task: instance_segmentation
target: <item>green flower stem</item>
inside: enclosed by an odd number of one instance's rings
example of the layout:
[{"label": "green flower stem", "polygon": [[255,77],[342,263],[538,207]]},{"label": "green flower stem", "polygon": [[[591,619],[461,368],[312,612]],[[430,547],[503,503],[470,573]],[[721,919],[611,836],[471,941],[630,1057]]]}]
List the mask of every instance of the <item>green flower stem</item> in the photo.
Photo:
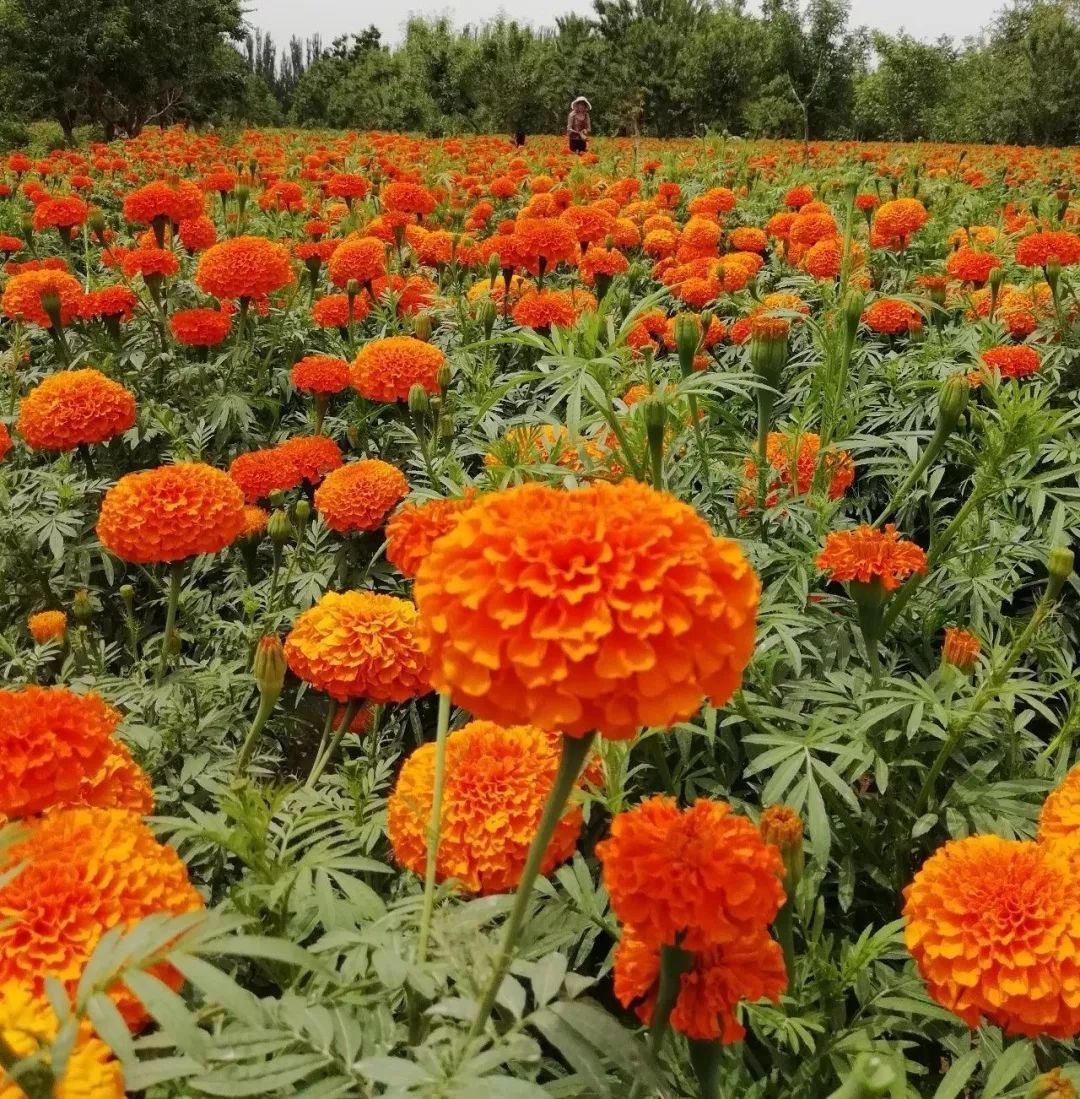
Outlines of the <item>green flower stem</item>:
[{"label": "green flower stem", "polygon": [[794,943],[794,900],[792,895],[788,893],[785,886],[786,900],[778,912],[774,924],[775,928],[783,953],[789,989],[793,988],[796,962]]},{"label": "green flower stem", "polygon": [[446,745],[450,718],[450,699],[448,694],[440,693],[439,698],[432,804],[427,833],[427,846],[423,903],[417,948],[417,959],[421,964],[426,960],[435,895],[437,860],[441,832],[443,795],[445,782]]},{"label": "green flower stem", "polygon": [[163,680],[168,667],[170,654],[174,638],[178,607],[184,572],[185,563],[182,559],[171,564],[169,573],[170,577],[166,622],[160,658],[155,680],[155,685],[160,685]]},{"label": "green flower stem", "polygon": [[280,689],[273,691],[267,691],[261,694],[260,703],[257,711],[239,754],[236,769],[236,777],[241,777],[248,767],[262,731],[280,696]]},{"label": "green flower stem", "polygon": [[[679,947],[664,944],[660,951],[660,973],[656,1000],[650,1024],[648,1048],[652,1059],[656,1060],[669,1028],[670,1017],[678,998],[682,976],[691,969],[695,955]],[[630,1093],[630,1099],[635,1099],[642,1082],[636,1079]]]},{"label": "green flower stem", "polygon": [[1031,619],[1009,649],[1003,662],[979,689],[969,708],[951,729],[933,762],[920,791],[915,808],[915,818],[922,816],[926,809],[938,778],[945,765],[978,715],[997,694],[1056,602],[1057,594],[1049,585],[1036,607]]},{"label": "green flower stem", "polygon": [[702,1099],[722,1099],[720,1068],[723,1046],[715,1040],[688,1039],[690,1060],[696,1075]]},{"label": "green flower stem", "polygon": [[333,736],[325,750],[317,756],[305,785],[305,789],[311,789],[316,785],[337,750],[362,704],[362,699],[350,699],[347,704],[342,718]]},{"label": "green flower stem", "polygon": [[761,386],[757,391],[758,427],[757,449],[758,479],[758,508],[762,515],[762,523],[764,526],[764,516],[767,481],[767,443],[772,417],[775,395],[771,390]]},{"label": "green flower stem", "polygon": [[[38,1064],[18,1075],[16,1091],[23,1093],[30,1099],[53,1099],[56,1082],[52,1072],[46,1064]],[[24,1060],[10,1046],[0,1034],[0,1067],[3,1071],[0,1083],[7,1079],[15,1079],[11,1073]]]},{"label": "green flower stem", "polygon": [[503,939],[493,972],[469,1032],[470,1039],[478,1037],[482,1032],[494,1006],[499,991],[512,963],[516,944],[530,901],[533,887],[538,876],[541,862],[558,824],[596,736],[594,731],[580,737],[563,736],[558,769],[536,833],[532,841],[510,913],[504,928]]},{"label": "green flower stem", "polygon": [[888,503],[873,524],[874,527],[879,527],[919,481],[940,452],[953,430],[953,425],[939,425],[916,465],[898,490],[894,492]]}]

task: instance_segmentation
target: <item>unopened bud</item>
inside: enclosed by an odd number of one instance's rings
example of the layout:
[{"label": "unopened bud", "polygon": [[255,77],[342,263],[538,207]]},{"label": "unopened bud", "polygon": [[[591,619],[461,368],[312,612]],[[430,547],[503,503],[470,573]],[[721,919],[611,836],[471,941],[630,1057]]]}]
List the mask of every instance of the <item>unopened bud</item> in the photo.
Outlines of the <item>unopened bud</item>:
[{"label": "unopened bud", "polygon": [[362,288],[358,280],[354,279],[349,279],[346,285],[346,293],[350,301],[354,300],[359,294]]},{"label": "unopened bud", "polygon": [[452,369],[449,362],[444,361],[438,369],[436,377],[439,388],[443,393],[450,385],[452,378]]},{"label": "unopened bud", "polygon": [[95,209],[90,212],[87,218],[87,225],[90,231],[99,241],[103,241],[106,228],[106,221],[102,210]]},{"label": "unopened bud", "polygon": [[269,502],[272,508],[277,509],[283,508],[285,504],[285,499],[284,492],[279,489],[274,489],[269,495]]},{"label": "unopened bud", "polygon": [[651,448],[662,447],[668,419],[668,410],[664,400],[653,393],[641,403],[648,441]]},{"label": "unopened bud", "polygon": [[413,323],[413,331],[416,338],[426,342],[430,340],[433,328],[431,315],[428,313],[418,313],[415,317]]},{"label": "unopened bud", "polygon": [[477,318],[484,332],[485,341],[491,339],[497,315],[497,310],[495,304],[489,297],[484,297],[477,305]]},{"label": "unopened bud", "polygon": [[849,290],[843,300],[843,320],[846,339],[849,345],[853,344],[860,324],[865,302],[865,295],[857,290]]},{"label": "unopened bud", "polygon": [[124,584],[118,589],[118,593],[125,607],[125,610],[129,613],[133,612],[134,600],[134,589],[132,585],[128,584]]},{"label": "unopened bud", "polygon": [[1058,256],[1050,256],[1045,267],[1045,274],[1046,280],[1051,290],[1052,295],[1056,298],[1059,280],[1061,273],[1061,264]]},{"label": "unopened bud", "polygon": [[487,264],[487,270],[491,286],[494,286],[500,272],[500,262],[499,257],[496,253],[492,253]]},{"label": "unopened bud", "polygon": [[681,314],[676,319],[674,329],[675,342],[680,366],[684,376],[688,376],[693,372],[695,359],[701,342],[701,329],[696,318],[688,314]]},{"label": "unopened bud", "polygon": [[415,416],[422,416],[427,414],[430,410],[430,399],[429,395],[422,385],[418,383],[414,383],[409,391],[408,400],[409,411]]},{"label": "unopened bud", "polygon": [[294,518],[299,527],[303,529],[309,521],[311,513],[311,505],[306,498],[300,498],[294,506]]},{"label": "unopened bud", "polygon": [[75,619],[80,625],[87,625],[93,617],[94,609],[87,590],[81,590],[74,595],[72,606],[72,612]]},{"label": "unopened bud", "polygon": [[51,290],[47,290],[40,295],[40,304],[42,309],[48,317],[53,327],[59,329],[62,325],[61,300],[58,293]]},{"label": "unopened bud", "polygon": [[774,845],[779,851],[785,867],[785,889],[789,897],[793,896],[805,870],[804,837],[804,825],[801,817],[794,809],[781,805],[772,805],[763,811],[758,827],[765,842]]},{"label": "unopened bud", "polygon": [[272,514],[268,522],[267,530],[271,542],[276,546],[283,546],[289,539],[291,531],[288,516],[284,509],[278,507]]},{"label": "unopened bud", "polygon": [[939,432],[950,432],[955,428],[967,406],[970,394],[970,382],[965,374],[959,373],[950,376],[943,381],[939,394]]},{"label": "unopened bud", "polygon": [[880,1099],[892,1090],[896,1082],[896,1069],[890,1062],[880,1055],[864,1052],[858,1056],[849,1075],[835,1095],[844,1099]]},{"label": "unopened bud", "polygon": [[1077,1092],[1074,1086],[1063,1074],[1059,1068],[1055,1068],[1050,1071],[1039,1076],[1031,1083],[1025,1095],[1025,1099],[1077,1099]]},{"label": "unopened bud", "polygon": [[968,676],[974,671],[981,648],[978,638],[966,630],[958,627],[950,627],[945,630],[944,643],[942,653],[942,664],[954,666]]},{"label": "unopened bud", "polygon": [[21,218],[20,225],[21,232],[28,245],[32,245],[34,234],[33,222],[31,216],[25,215]]},{"label": "unopened bud", "polygon": [[1049,598],[1053,599],[1058,596],[1072,572],[1074,565],[1074,555],[1072,550],[1066,547],[1053,547],[1050,552],[1048,558],[1048,570],[1049,576],[1047,593]]},{"label": "unopened bud", "polygon": [[750,357],[753,369],[763,381],[773,389],[778,389],[782,373],[788,358],[788,331],[786,322],[774,318],[770,324],[768,320],[761,323],[755,322],[751,343]]},{"label": "unopened bud", "polygon": [[260,693],[277,697],[282,689],[287,667],[286,657],[280,639],[275,635],[263,636],[259,642],[254,656],[252,672]]}]

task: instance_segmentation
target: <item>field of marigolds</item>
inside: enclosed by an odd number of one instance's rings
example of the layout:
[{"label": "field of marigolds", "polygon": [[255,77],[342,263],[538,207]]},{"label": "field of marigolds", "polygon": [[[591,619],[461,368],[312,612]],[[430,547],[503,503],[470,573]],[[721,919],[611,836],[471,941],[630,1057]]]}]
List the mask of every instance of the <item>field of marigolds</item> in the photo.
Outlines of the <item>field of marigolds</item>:
[{"label": "field of marigolds", "polygon": [[153,130],[125,143],[0,158],[0,1098],[7,1099],[220,1096],[689,1099],[1076,1099],[1080,1077],[1080,714],[1074,539],[1080,530],[1080,153],[1017,148],[605,140],[577,159],[559,141],[266,131],[233,135]]}]

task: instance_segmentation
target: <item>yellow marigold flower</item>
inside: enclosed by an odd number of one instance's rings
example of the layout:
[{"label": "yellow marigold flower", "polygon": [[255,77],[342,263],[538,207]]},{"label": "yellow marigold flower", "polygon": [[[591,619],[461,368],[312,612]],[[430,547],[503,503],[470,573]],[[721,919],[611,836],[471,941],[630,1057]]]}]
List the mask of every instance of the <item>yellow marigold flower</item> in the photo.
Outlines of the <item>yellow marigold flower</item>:
[{"label": "yellow marigold flower", "polygon": [[53,640],[61,640],[65,637],[67,628],[67,616],[63,611],[55,610],[47,610],[30,615],[28,619],[28,628],[35,642],[40,645]]}]

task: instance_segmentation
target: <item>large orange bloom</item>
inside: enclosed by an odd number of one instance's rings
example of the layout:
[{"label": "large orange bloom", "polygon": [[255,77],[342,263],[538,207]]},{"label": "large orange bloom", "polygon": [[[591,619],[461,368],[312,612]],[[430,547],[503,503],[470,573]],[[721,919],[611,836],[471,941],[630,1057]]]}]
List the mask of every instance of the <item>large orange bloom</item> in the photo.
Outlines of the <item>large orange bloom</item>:
[{"label": "large orange bloom", "polygon": [[449,499],[431,499],[418,504],[408,503],[398,510],[386,525],[386,558],[405,576],[414,577],[420,565],[429,553],[434,542],[453,527],[460,515],[475,502],[475,490],[468,488],[463,496]]},{"label": "large orange bloom", "polygon": [[331,439],[325,436],[297,436],[278,445],[272,452],[289,464],[297,473],[299,480],[318,485],[328,473],[341,467],[344,459],[340,447]]},{"label": "large orange bloom", "polygon": [[[27,837],[4,851],[0,870],[9,870],[25,861],[26,865],[0,888],[0,983],[14,979],[40,995],[46,976],[58,979],[73,993],[90,954],[105,933],[115,926],[129,927],[152,913],[182,913],[202,908],[203,900],[188,880],[186,867],[172,848],[159,844],[138,817],[128,811],[79,807],[53,810],[33,825]],[[144,1008],[126,988],[119,986],[109,992],[127,1021],[134,1025],[146,1019]],[[158,966],[150,972],[178,988],[180,975]]]},{"label": "large orange bloom", "polygon": [[261,449],[237,456],[230,465],[228,475],[240,489],[247,503],[254,504],[269,497],[273,492],[289,490],[298,486],[302,479],[298,468],[278,447]]},{"label": "large orange bloom", "polygon": [[202,254],[194,280],[204,291],[221,299],[251,299],[267,295],[291,282],[293,278],[289,252],[284,246],[264,238],[255,236],[241,236],[219,242]]},{"label": "large orange bloom", "polygon": [[386,274],[386,244],[374,236],[343,241],[334,251],[329,260],[328,273],[331,280],[336,286],[344,289],[352,279],[362,286]]},{"label": "large orange bloom", "polygon": [[1071,265],[1080,262],[1080,235],[1066,231],[1048,231],[1034,233],[1024,237],[1017,243],[1015,253],[1016,262],[1024,266],[1044,267],[1054,258],[1063,266]]},{"label": "large orange bloom", "polygon": [[314,354],[300,359],[291,369],[290,376],[293,384],[297,389],[318,394],[332,394],[342,391],[349,383],[349,365],[345,360],[328,355]]},{"label": "large orange bloom", "polygon": [[681,943],[691,950],[734,942],[771,923],[784,900],[782,860],[776,848],[765,843],[758,829],[748,819],[734,815],[727,803],[703,799],[681,812],[672,798],[654,797],[613,819],[610,837],[596,847],[614,914],[639,936],[656,945]]},{"label": "large orange bloom", "polygon": [[94,368],[58,372],[48,377],[26,395],[21,403],[16,428],[30,447],[35,450],[66,451],[82,445],[103,442],[131,428],[135,422],[135,404],[133,396],[121,385]]},{"label": "large orange bloom", "polygon": [[298,617],[284,644],[289,667],[299,677],[337,700],[364,699],[377,703],[402,702],[429,692],[427,664],[419,643],[417,609],[406,600],[370,592],[350,591],[342,593],[327,592],[313,607]]},{"label": "large orange bloom", "polygon": [[30,322],[47,329],[52,327],[52,321],[42,304],[44,295],[53,295],[59,302],[59,315],[61,324],[66,325],[80,314],[83,297],[82,287],[77,279],[65,270],[46,269],[42,270],[27,270],[12,276],[7,282],[0,302],[6,315],[11,319]]},{"label": "large orange bloom", "polygon": [[[812,432],[773,432],[768,434],[766,455],[768,460],[766,506],[775,507],[787,486],[794,486],[794,494],[801,495],[810,491],[819,459],[820,437]],[[846,451],[827,451],[822,461],[823,482],[830,500],[840,499],[854,481],[854,463]],[[747,482],[739,496],[740,506],[750,507],[756,500],[758,468],[755,458],[747,458],[744,467],[744,476]]]},{"label": "large orange bloom", "polygon": [[520,252],[529,266],[538,263],[549,269],[560,262],[575,262],[579,249],[577,237],[571,225],[564,221],[551,218],[524,218],[518,221],[514,232]]},{"label": "large orange bloom", "polygon": [[830,573],[831,580],[842,582],[855,581],[865,583],[879,581],[886,590],[894,590],[913,573],[925,573],[928,560],[922,548],[898,535],[894,524],[887,524],[881,531],[864,524],[854,530],[833,532],[828,535],[823,549],[816,559],[817,568]]},{"label": "large orange bloom", "polygon": [[434,195],[422,185],[405,181],[396,181],[388,184],[381,190],[380,199],[383,209],[395,213],[423,216],[431,213],[436,209],[437,203]]},{"label": "large orange bloom", "polygon": [[36,205],[33,215],[33,226],[36,231],[52,228],[68,231],[84,223],[89,213],[89,206],[85,201],[75,196],[61,196],[46,199]]},{"label": "large orange bloom", "polygon": [[178,181],[174,183],[163,181],[154,181],[128,194],[123,201],[123,215],[127,221],[139,224],[149,224],[160,218],[170,220],[176,224],[202,216],[204,208],[204,200],[200,189],[191,181]]},{"label": "large orange bloom", "polygon": [[54,806],[81,800],[79,793],[82,785],[98,773],[112,754],[113,736],[121,714],[93,693],[79,696],[62,687],[45,688],[29,686],[16,690],[0,690],[0,806],[0,817],[18,818],[39,813]]},{"label": "large orange bloom", "polygon": [[177,561],[197,554],[215,553],[232,543],[244,527],[244,495],[227,474],[200,463],[181,463],[126,475],[108,490],[103,500],[96,532],[103,545],[118,557],[135,564],[145,564]]},{"label": "large orange bloom", "polygon": [[883,203],[876,211],[873,220],[873,231],[893,243],[904,243],[929,220],[929,215],[923,203],[916,199],[908,198],[900,198]]},{"label": "large orange bloom", "polygon": [[[49,1064],[49,1049],[59,1034],[60,1023],[47,998],[41,995],[34,996],[27,985],[15,980],[0,984],[0,1039],[20,1060],[38,1055]],[[78,1026],[74,1045],[69,1054],[62,1078],[56,1081],[52,1099],[123,1099],[125,1093],[122,1069],[109,1047],[96,1036],[89,1022],[84,1021]],[[26,1099],[26,1094],[19,1085],[12,1083],[0,1067],[0,1099]]]},{"label": "large orange bloom", "polygon": [[1080,838],[1080,767],[1074,767],[1065,777],[1059,786],[1048,795],[1040,813],[1038,829],[1038,837],[1041,842],[1074,841]]},{"label": "large orange bloom", "polygon": [[[559,764],[559,737],[530,725],[505,727],[484,721],[474,721],[448,736],[441,832],[436,869],[439,880],[456,879],[470,893],[489,894],[506,892],[516,888]],[[405,762],[388,806],[388,831],[397,863],[423,875],[427,856],[427,834],[433,798],[435,744],[428,742],[417,749]],[[582,826],[581,808],[573,805],[565,812],[544,855],[540,872],[545,875],[572,855]]]},{"label": "large orange bloom", "polygon": [[[746,1032],[735,1016],[735,1007],[741,1001],[755,1002],[764,999],[777,1003],[788,982],[781,947],[762,926],[737,939],[696,952],[691,969],[680,977],[680,991],[669,1021],[674,1029],[690,1038],[704,1040],[718,1039],[725,1045],[741,1040]],[[643,1023],[651,1022],[656,1003],[660,973],[660,950],[658,945],[640,937],[629,927],[624,933],[615,954],[614,989],[616,997],[624,1007],[632,1007]]]},{"label": "large orange bloom", "polygon": [[410,336],[399,336],[372,340],[361,350],[351,367],[350,383],[368,400],[389,402],[407,401],[412,385],[419,385],[432,396],[439,392],[438,373],[445,360],[445,355],[438,347]]},{"label": "large orange bloom", "polygon": [[926,861],[905,890],[906,941],[933,998],[974,1029],[984,1017],[1011,1033],[1069,1038],[1080,1033],[1080,880],[1058,847],[983,835],[948,842]]},{"label": "large orange bloom", "polygon": [[1022,345],[1016,346],[1007,345],[990,348],[982,352],[980,357],[983,363],[998,370],[1002,378],[1013,379],[1036,373],[1041,369],[1041,361],[1038,351],[1030,345]]},{"label": "large orange bloom", "polygon": [[222,343],[228,335],[231,327],[231,316],[224,311],[210,308],[194,308],[173,313],[169,318],[170,328],[174,337],[178,342],[188,346],[203,347],[211,347]]},{"label": "large orange bloom", "polygon": [[689,507],[638,482],[625,481],[617,485],[599,483],[571,493],[533,483],[482,497],[432,549],[417,574],[415,594],[424,622],[434,685],[479,717],[507,724],[520,720],[579,736],[595,729],[608,737],[629,738],[642,725],[666,726],[694,715],[706,695],[718,706],[731,697],[752,654],[760,583],[735,542],[714,537],[706,523]]},{"label": "large orange bloom", "polygon": [[923,326],[923,316],[916,307],[902,300],[885,298],[874,301],[863,313],[862,320],[870,328],[877,333],[889,335],[899,335],[921,330]]},{"label": "large orange bloom", "polygon": [[408,492],[408,481],[395,466],[377,459],[365,459],[339,467],[328,474],[316,492],[314,498],[315,506],[328,526],[339,533],[378,530],[389,513]]}]

